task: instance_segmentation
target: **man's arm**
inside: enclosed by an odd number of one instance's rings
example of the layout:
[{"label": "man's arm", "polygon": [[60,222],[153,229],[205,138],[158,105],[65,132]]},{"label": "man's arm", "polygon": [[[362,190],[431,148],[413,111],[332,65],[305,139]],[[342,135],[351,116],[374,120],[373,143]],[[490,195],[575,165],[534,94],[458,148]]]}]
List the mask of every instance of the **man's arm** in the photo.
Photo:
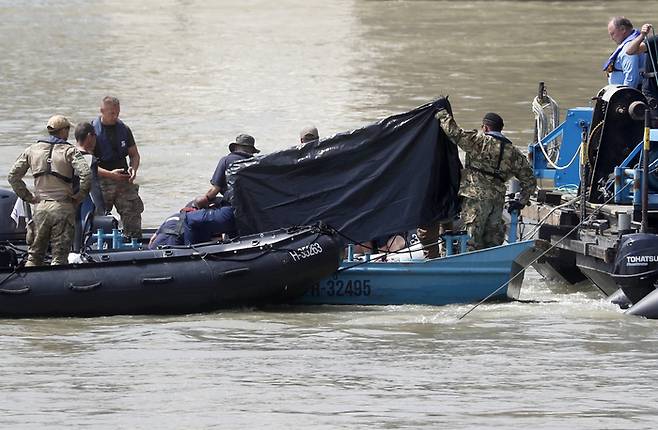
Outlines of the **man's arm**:
[{"label": "man's arm", "polygon": [[627,45],[626,49],[626,53],[630,55],[638,55],[647,52],[646,42],[645,44],[644,41],[648,33],[651,29],[652,25],[647,23],[642,26],[640,33],[636,38]]},{"label": "man's arm", "polygon": [[8,174],[7,180],[18,197],[29,203],[38,203],[39,199],[29,191],[23,179],[27,171],[30,166],[26,151],[24,151],[18,158],[12,167]]},{"label": "man's arm", "polygon": [[520,151],[514,151],[518,154],[514,160],[514,174],[519,181],[521,189],[519,201],[524,205],[528,204],[530,198],[535,192],[537,188],[537,183],[536,178],[528,160]]},{"label": "man's arm", "polygon": [[218,186],[214,185],[212,185],[210,189],[205,194],[209,201],[210,200],[214,199],[219,193],[220,195],[220,189]]},{"label": "man's arm", "polygon": [[140,155],[136,145],[128,147],[128,153],[130,164],[128,171],[129,175],[129,182],[133,182],[136,177],[137,171],[139,167],[140,163]]},{"label": "man's arm", "polygon": [[226,164],[226,157],[222,157],[218,163],[212,176],[210,181],[211,187],[206,194],[207,198],[211,200],[219,194],[223,194],[221,191],[221,185],[226,183],[226,176],[225,172],[227,167]]},{"label": "man's arm", "polygon": [[450,139],[454,143],[467,153],[477,152],[481,150],[486,140],[486,136],[477,132],[477,130],[472,130],[468,131],[461,129],[447,110],[443,109],[438,111],[435,116],[439,123],[441,128]]},{"label": "man's arm", "polygon": [[73,200],[79,204],[88,194],[91,187],[92,176],[91,171],[83,155],[76,148],[71,148],[68,152],[67,156],[76,174],[80,178],[79,191],[72,196]]}]

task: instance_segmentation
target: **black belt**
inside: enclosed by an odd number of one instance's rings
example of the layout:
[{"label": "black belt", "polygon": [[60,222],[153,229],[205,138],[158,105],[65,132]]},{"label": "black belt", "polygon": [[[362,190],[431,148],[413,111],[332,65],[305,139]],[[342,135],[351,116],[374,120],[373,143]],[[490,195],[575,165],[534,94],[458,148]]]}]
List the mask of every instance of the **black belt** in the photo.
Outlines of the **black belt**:
[{"label": "black belt", "polygon": [[644,78],[653,78],[657,76],[656,72],[641,72],[641,76]]}]

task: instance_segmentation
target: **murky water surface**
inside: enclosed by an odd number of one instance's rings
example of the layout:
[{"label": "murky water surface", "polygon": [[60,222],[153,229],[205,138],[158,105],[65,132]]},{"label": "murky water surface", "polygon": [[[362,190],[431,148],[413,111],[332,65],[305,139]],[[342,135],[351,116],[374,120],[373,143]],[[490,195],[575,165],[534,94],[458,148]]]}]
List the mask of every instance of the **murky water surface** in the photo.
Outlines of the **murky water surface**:
[{"label": "murky water surface", "polygon": [[[656,2],[624,1],[609,2],[291,1],[34,1],[0,0],[0,181],[20,152],[43,132],[48,116],[61,112],[76,121],[93,119],[104,94],[118,95],[122,102],[121,117],[132,127],[143,158],[138,180],[146,207],[145,224],[152,226],[206,188],[215,165],[233,137],[242,131],[254,135],[264,153],[296,144],[300,127],[313,122],[324,136],[354,128],[449,93],[458,120],[464,127],[476,128],[483,112],[498,111],[505,117],[508,134],[521,146],[532,138],[531,101],[541,80],[563,107],[585,106],[606,80],[599,66],[614,47],[606,32],[608,17],[624,13],[638,25],[658,17]],[[0,425],[7,428],[453,428],[653,428],[658,417],[653,380],[658,368],[658,323],[625,316],[592,293],[553,294],[539,277],[531,274],[522,296],[537,303],[485,304],[459,322],[469,306],[252,309],[168,318],[128,317],[0,321]]]}]

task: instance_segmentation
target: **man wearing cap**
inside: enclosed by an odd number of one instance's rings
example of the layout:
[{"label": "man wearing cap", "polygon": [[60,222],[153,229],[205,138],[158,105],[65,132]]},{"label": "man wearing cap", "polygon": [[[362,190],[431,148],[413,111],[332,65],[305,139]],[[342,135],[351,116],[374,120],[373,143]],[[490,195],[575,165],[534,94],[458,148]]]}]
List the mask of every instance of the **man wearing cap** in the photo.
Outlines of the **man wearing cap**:
[{"label": "man wearing cap", "polygon": [[247,159],[260,152],[255,146],[255,139],[251,136],[247,134],[241,134],[236,137],[235,142],[229,143],[229,154],[221,158],[218,163],[210,182],[212,186],[206,194],[209,201],[215,198],[218,194],[225,195],[227,190],[226,173],[227,168],[233,163],[237,161]]},{"label": "man wearing cap", "polygon": [[[102,99],[99,116],[92,121],[95,131],[97,143],[94,155],[99,159],[99,181],[106,209],[110,210],[115,206],[121,218],[124,235],[133,238],[141,238],[141,214],[144,209],[143,203],[139,195],[139,186],[134,182],[140,165],[140,156],[131,129],[119,119],[120,109],[120,101],[115,97],[107,96]],[[126,162],[128,157],[130,165]]]},{"label": "man wearing cap", "polygon": [[319,135],[318,131],[316,127],[312,125],[305,127],[300,131],[300,142],[303,144],[319,140]]},{"label": "man wearing cap", "polygon": [[445,109],[440,109],[436,115],[442,129],[450,139],[454,143],[467,154],[460,187],[460,194],[463,198],[461,218],[470,237],[468,244],[469,251],[500,245],[504,240],[505,233],[502,215],[506,191],[506,182],[514,176],[519,180],[521,188],[519,201],[521,205],[527,205],[531,195],[536,191],[536,179],[525,155],[501,132],[504,125],[503,119],[497,113],[486,113],[482,121],[481,132],[474,130],[467,131],[460,128],[450,113]]},{"label": "man wearing cap", "polygon": [[[37,141],[24,151],[18,158],[8,174],[8,181],[17,195],[26,202],[38,205],[33,218],[34,228],[34,237],[28,248],[28,260],[26,266],[35,266],[43,264],[43,260],[50,242],[52,253],[52,265],[66,264],[74,236],[75,207],[88,194],[91,183],[91,175],[89,167],[80,152],[67,141],[71,125],[67,118],[56,114],[47,122],[48,137]],[[22,179],[30,168],[34,178],[35,194],[29,191]],[[74,174],[79,177],[79,189],[75,193],[72,184]]]}]

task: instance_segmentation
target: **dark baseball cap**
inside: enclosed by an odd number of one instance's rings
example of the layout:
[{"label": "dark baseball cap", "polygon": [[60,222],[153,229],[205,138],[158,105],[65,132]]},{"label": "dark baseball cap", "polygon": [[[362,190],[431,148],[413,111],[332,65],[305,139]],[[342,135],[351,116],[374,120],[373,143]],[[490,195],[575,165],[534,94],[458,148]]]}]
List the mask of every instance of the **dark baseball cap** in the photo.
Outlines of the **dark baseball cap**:
[{"label": "dark baseball cap", "polygon": [[489,112],[484,115],[482,122],[483,124],[488,126],[492,128],[493,130],[498,131],[503,130],[504,124],[502,117],[496,113]]}]

